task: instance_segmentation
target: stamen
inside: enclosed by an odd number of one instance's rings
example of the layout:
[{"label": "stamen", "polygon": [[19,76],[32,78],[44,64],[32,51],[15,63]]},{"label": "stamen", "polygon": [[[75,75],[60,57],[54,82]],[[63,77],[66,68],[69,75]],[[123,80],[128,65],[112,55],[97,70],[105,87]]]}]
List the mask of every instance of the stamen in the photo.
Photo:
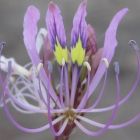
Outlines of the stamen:
[{"label": "stamen", "polygon": [[67,119],[71,122],[73,122],[74,121],[76,117],[76,113],[73,109],[69,108],[65,111],[65,113],[64,114],[66,119]]},{"label": "stamen", "polygon": [[25,68],[20,65],[12,58],[7,58],[3,56],[0,56],[0,62],[1,66],[0,64],[0,69],[5,72],[8,72],[8,63],[11,62],[11,64],[12,74],[25,75],[23,76],[29,77],[31,73]]},{"label": "stamen", "polygon": [[[136,42],[132,40],[133,41],[129,41],[130,48],[131,47],[135,50],[134,51],[137,59],[137,73],[135,77],[135,80],[133,81],[135,81],[132,85],[129,91],[126,96],[122,99],[121,100],[119,103],[119,106],[123,105],[132,95],[138,86],[140,81],[140,55],[138,51],[139,51],[138,47],[139,48]],[[114,105],[111,105],[103,108],[99,108],[88,111],[90,112],[104,112],[109,111],[113,109],[114,109]],[[118,69],[117,67],[116,69]],[[130,44],[131,42],[131,45]]]},{"label": "stamen", "polygon": [[103,85],[99,94],[97,95],[99,95],[96,100],[93,104],[92,106],[87,109],[83,109],[83,111],[86,111],[94,109],[99,103],[101,100],[104,94],[106,85],[107,77],[107,70],[105,73]]},{"label": "stamen", "polygon": [[71,89],[71,93],[70,106],[73,107],[75,99],[76,92],[78,81],[78,68],[76,64],[73,68],[72,75],[72,82]]},{"label": "stamen", "polygon": [[61,70],[60,83],[60,101],[63,108],[64,108],[64,103],[63,99],[64,93],[63,92],[64,80],[63,82],[64,74],[64,67],[62,67]]},{"label": "stamen", "polygon": [[101,61],[103,61],[105,64],[108,69],[109,67],[109,60],[108,62],[107,58],[102,58]]},{"label": "stamen", "polygon": [[86,78],[82,81],[81,85],[82,87],[85,83],[86,85],[87,79]]},{"label": "stamen", "polygon": [[[100,130],[96,131],[91,131],[84,127],[81,123],[76,120],[74,120],[75,124],[85,133],[88,135],[93,136],[98,136],[102,134],[107,131],[107,130],[111,125],[114,120],[115,120],[117,112],[119,108],[118,109],[119,105],[120,93],[120,88],[119,77],[118,73],[115,70],[116,74],[115,76],[116,80],[116,83],[117,87],[116,91],[115,106],[111,116],[106,123]],[[85,122],[94,126],[95,123],[91,120],[85,117],[79,116],[77,116],[77,118]]]},{"label": "stamen", "polygon": [[86,66],[89,72],[90,70],[91,72],[91,67],[89,63],[90,62],[85,61],[84,64],[84,66]]},{"label": "stamen", "polygon": [[1,53],[3,49],[6,45],[6,42],[1,42],[0,45],[0,56],[1,54]]},{"label": "stamen", "polygon": [[64,81],[65,93],[66,93],[65,96],[66,102],[66,106],[68,106],[70,102],[70,98],[69,89],[69,84],[68,73],[68,69],[66,65],[64,68]]},{"label": "stamen", "polygon": [[[26,128],[19,124],[13,117],[9,111],[9,110],[6,104],[5,99],[4,100],[4,110],[8,119],[10,120],[15,127],[22,131],[29,133],[36,133],[40,132],[45,131],[45,130],[50,128],[50,124],[48,123],[43,126],[42,126],[38,128]],[[54,125],[61,121],[64,117],[65,116],[62,116],[58,117],[59,118],[53,120],[52,123]]]}]

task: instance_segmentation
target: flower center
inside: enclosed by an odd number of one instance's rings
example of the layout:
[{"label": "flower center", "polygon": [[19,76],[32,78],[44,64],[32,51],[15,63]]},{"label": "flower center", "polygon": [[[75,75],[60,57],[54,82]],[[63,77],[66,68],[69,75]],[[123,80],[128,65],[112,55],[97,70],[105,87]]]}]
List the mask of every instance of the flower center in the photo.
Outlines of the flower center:
[{"label": "flower center", "polygon": [[69,119],[70,122],[73,122],[76,117],[76,114],[74,110],[70,108],[67,110],[66,110],[65,114],[64,112],[65,118]]}]

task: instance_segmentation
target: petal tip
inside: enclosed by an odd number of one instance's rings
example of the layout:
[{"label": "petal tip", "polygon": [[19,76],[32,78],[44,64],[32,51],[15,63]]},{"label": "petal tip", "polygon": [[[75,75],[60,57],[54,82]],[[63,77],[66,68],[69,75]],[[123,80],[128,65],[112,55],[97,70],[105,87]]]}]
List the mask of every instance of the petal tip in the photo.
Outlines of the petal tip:
[{"label": "petal tip", "polygon": [[27,11],[34,12],[38,11],[38,10],[34,5],[30,5],[29,7],[28,5]]},{"label": "petal tip", "polygon": [[57,6],[53,1],[50,1],[48,5],[48,9],[49,11],[54,12]]},{"label": "petal tip", "polygon": [[31,6],[28,6],[26,14],[27,15],[31,17],[36,17],[38,20],[40,16],[40,13],[38,9],[33,5],[29,5]]},{"label": "petal tip", "polygon": [[86,9],[87,5],[87,0],[83,0],[80,5],[80,7],[83,7],[81,8]]},{"label": "petal tip", "polygon": [[130,10],[128,8],[124,8],[123,7],[122,12],[126,13]]}]

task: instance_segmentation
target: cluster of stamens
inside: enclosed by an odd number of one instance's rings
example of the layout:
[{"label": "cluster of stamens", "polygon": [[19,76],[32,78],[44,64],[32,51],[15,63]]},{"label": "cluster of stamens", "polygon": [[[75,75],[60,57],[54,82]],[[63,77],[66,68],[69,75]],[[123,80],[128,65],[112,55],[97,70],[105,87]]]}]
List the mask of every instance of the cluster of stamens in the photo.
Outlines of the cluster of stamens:
[{"label": "cluster of stamens", "polygon": [[65,119],[68,119],[70,123],[74,121],[76,117],[76,112],[71,108],[70,108],[66,109],[66,111],[64,113]]}]

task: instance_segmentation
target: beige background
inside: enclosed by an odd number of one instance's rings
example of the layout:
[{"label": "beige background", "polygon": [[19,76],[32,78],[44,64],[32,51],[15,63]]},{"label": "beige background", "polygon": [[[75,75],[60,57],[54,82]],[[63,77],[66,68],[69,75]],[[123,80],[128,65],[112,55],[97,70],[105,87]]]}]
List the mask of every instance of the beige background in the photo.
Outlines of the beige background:
[{"label": "beige background", "polygon": [[[128,41],[131,39],[135,39],[140,45],[140,0],[89,0],[88,5],[88,12],[87,21],[94,26],[97,33],[98,45],[99,47],[103,47],[104,33],[110,21],[116,12],[120,9],[124,7],[129,7],[130,11],[120,25],[119,30],[117,36],[119,42],[117,50],[115,59],[120,61],[121,68],[121,72],[120,76],[121,78],[122,97],[126,94],[129,88],[133,81],[136,69],[135,59],[134,54],[132,50],[128,48]],[[28,57],[26,51],[24,47],[22,35],[22,25],[24,14],[28,5],[32,4],[37,6],[41,12],[41,18],[40,27],[45,27],[45,15],[47,7],[48,1],[46,0],[0,0],[0,40],[7,41],[7,46],[4,50],[4,54],[9,57],[15,57],[20,64],[24,64],[28,62]],[[2,110],[0,110],[0,140],[51,140],[52,138],[50,132],[46,131],[42,133],[36,134],[25,134],[16,129],[12,124],[8,122]],[[113,140],[138,140],[140,137],[140,121],[126,128],[112,131],[108,131],[107,133],[100,137],[96,138],[89,137],[80,132],[79,130],[73,133],[71,139],[74,140],[78,139],[81,140]],[[72,26],[72,19],[75,12],[79,4],[80,0],[56,0],[62,10],[62,14],[64,18],[65,27],[68,35],[68,41],[70,37],[69,33]],[[129,101],[120,109],[117,121],[115,122],[120,122],[124,120],[127,120],[133,116],[140,111],[140,95],[139,93],[140,89],[137,89],[137,91]],[[21,116],[15,112],[13,112],[20,122],[29,127],[38,126],[46,120],[45,116],[36,115],[30,116]],[[111,104],[113,100],[114,82],[113,84],[113,71],[111,68],[110,72],[110,76],[107,88],[106,89],[106,95],[103,102],[100,106],[107,105]],[[108,114],[93,114],[92,118],[103,121]]]}]

